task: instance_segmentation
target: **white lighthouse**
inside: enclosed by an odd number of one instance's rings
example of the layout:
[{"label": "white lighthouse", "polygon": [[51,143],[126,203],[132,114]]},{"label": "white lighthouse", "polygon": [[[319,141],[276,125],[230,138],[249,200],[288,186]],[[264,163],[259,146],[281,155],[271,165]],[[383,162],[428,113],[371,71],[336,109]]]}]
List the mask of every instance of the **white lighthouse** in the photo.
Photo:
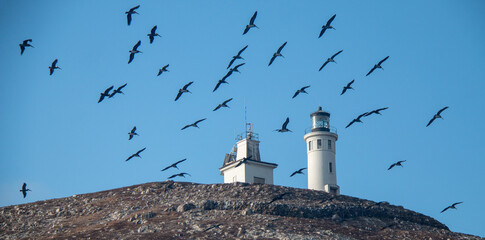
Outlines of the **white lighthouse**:
[{"label": "white lighthouse", "polygon": [[330,128],[330,113],[324,111],[319,106],[318,111],[311,113],[312,126],[310,131],[304,135],[304,139],[307,145],[308,171],[308,189],[321,190],[331,193],[340,194],[340,189],[337,184],[335,156],[336,152],[336,143],[338,136],[335,130]]},{"label": "white lighthouse", "polygon": [[224,178],[224,183],[242,182],[249,183],[260,183],[273,184],[273,171],[277,166],[277,164],[261,161],[259,149],[259,145],[258,134],[252,132],[252,124],[248,123],[249,130],[237,137],[237,145],[233,148],[231,153],[225,155],[223,166],[219,169]]}]

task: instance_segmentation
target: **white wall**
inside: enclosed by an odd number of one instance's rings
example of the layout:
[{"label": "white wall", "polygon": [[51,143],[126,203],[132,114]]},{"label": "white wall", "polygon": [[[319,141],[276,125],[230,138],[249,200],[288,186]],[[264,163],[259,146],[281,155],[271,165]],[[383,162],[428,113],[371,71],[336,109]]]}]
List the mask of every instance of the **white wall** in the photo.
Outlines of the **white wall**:
[{"label": "white wall", "polygon": [[261,161],[260,157],[259,148],[259,141],[254,140],[250,139],[244,139],[238,142],[237,143],[237,149],[236,160],[242,159],[246,157],[251,157],[252,160]]},{"label": "white wall", "polygon": [[246,162],[249,164],[244,164],[246,168],[246,174],[245,178],[247,183],[253,183],[254,181],[254,177],[264,178],[266,184],[273,184],[273,171],[274,167],[263,166],[255,163],[253,162]]},{"label": "white wall", "polygon": [[243,163],[242,165],[236,168],[232,167],[227,169],[220,173],[224,175],[224,183],[233,183],[234,181],[234,176],[236,176],[236,181],[239,182],[246,182],[244,171],[245,167]]}]

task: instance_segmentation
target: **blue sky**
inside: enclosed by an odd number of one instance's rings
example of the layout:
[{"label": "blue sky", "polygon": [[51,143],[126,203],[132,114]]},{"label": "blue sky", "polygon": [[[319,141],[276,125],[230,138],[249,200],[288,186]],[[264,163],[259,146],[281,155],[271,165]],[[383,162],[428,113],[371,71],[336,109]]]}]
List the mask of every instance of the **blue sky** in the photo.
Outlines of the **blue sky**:
[{"label": "blue sky", "polygon": [[[306,176],[289,177],[292,171],[306,166],[305,129],[311,126],[309,114],[321,106],[331,113],[331,125],[338,129],[336,167],[342,194],[378,201],[386,201],[436,218],[455,231],[485,236],[485,194],[482,190],[485,182],[485,126],[480,122],[485,116],[485,18],[483,1],[304,1],[213,1],[131,1],[0,1],[0,26],[3,33],[1,39],[0,122],[2,126],[0,162],[0,206],[57,198],[155,181],[163,181],[177,171],[159,172],[163,167],[183,158],[189,159],[180,165],[181,170],[192,174],[185,181],[201,183],[221,183],[223,179],[218,169],[235,142],[235,135],[244,131],[244,103],[247,107],[247,117],[259,134],[262,161],[278,163],[274,184],[302,188],[307,186]],[[244,45],[250,45],[243,54],[245,66],[228,78],[229,83],[212,92],[217,81],[225,75],[228,62]],[[128,82],[123,94],[97,104],[99,93],[112,85],[116,87]],[[365,118],[363,123],[344,128],[356,115],[381,107],[389,107],[382,115]],[[333,14],[338,14],[332,24],[337,30],[328,30],[322,38],[317,38],[321,27]],[[243,37],[243,31],[254,11],[258,11],[256,22],[260,29],[252,29]],[[127,26],[124,12],[139,4],[138,15],[134,15],[131,26]],[[330,63],[319,73],[318,68],[328,57],[342,49],[336,64]],[[174,102],[178,89],[190,81],[192,94],[184,94],[179,101]],[[133,62],[127,65],[129,51],[139,39],[142,43]],[[267,66],[274,51],[287,40],[283,53],[271,66]],[[365,77],[370,68],[385,56],[390,56],[381,69]],[[287,116],[291,119],[288,127],[294,132],[281,134],[273,131],[281,126]],[[450,106],[430,127],[424,127],[433,115],[444,106]],[[147,34],[155,24],[161,37],[149,44]],[[21,57],[18,44],[31,37],[34,48],[27,48]],[[198,129],[179,129],[201,118],[207,118]],[[213,107],[230,97],[230,108],[212,112]],[[464,202],[455,210],[439,214],[443,208],[458,200]],[[24,181],[32,190],[24,200],[18,191]],[[49,76],[48,67],[55,58],[62,69]],[[307,94],[291,99],[296,90],[310,84]],[[405,159],[404,167],[386,171],[391,163]],[[355,88],[340,96],[343,86],[353,79]],[[123,160],[143,147],[142,159]],[[127,133],[136,125],[140,135],[129,141]],[[169,71],[156,78],[159,68],[170,63]]]}]

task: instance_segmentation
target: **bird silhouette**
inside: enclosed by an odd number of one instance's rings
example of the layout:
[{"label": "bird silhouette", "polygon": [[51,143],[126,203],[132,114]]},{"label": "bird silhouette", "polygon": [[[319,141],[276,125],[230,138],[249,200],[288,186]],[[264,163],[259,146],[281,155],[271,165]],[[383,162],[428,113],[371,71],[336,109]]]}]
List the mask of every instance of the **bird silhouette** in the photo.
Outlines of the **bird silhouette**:
[{"label": "bird silhouette", "polygon": [[55,59],[51,64],[51,66],[49,66],[50,71],[50,75],[51,75],[53,74],[55,69],[59,69],[62,70],[60,67],[56,66],[58,61],[58,59]]},{"label": "bird silhouette", "polygon": [[377,114],[381,115],[380,111],[382,111],[388,109],[388,107],[383,107],[385,108],[380,108],[369,112],[364,115],[365,117],[369,116],[373,114]]},{"label": "bird silhouette", "polygon": [[24,183],[23,182],[22,189],[19,191],[22,192],[23,196],[23,198],[25,198],[27,194],[27,191],[32,191],[29,189],[27,189],[27,185],[28,184]]},{"label": "bird silhouette", "polygon": [[225,83],[228,84],[227,80],[226,82],[227,77],[229,77],[232,73],[233,72],[232,69],[228,71],[224,77],[223,75],[223,78],[219,80],[218,81],[218,82],[214,88],[213,91],[214,92],[219,88],[221,84]]},{"label": "bird silhouette", "polygon": [[132,62],[136,53],[142,53],[141,51],[137,50],[138,48],[141,44],[141,40],[140,40],[133,46],[132,50],[128,51],[130,52],[128,64]]},{"label": "bird silhouette", "polygon": [[277,52],[274,53],[268,65],[269,67],[272,64],[275,59],[275,58],[279,56],[284,57],[281,53],[281,51],[285,46],[288,43],[286,42],[280,46],[277,51]]},{"label": "bird silhouette", "polygon": [[156,36],[161,37],[157,32],[156,34],[157,26],[156,24],[151,30],[152,31],[148,34],[146,35],[149,37],[150,43],[151,44],[153,43],[155,35]]},{"label": "bird silhouette", "polygon": [[304,174],[303,171],[304,170],[307,168],[300,168],[300,169],[294,172],[289,176],[292,177],[297,174]]},{"label": "bird silhouette", "polygon": [[219,88],[221,84],[225,83],[228,84],[228,82],[224,80],[226,79],[224,78],[220,80],[219,80],[213,90],[214,93],[218,88]]},{"label": "bird silhouette", "polygon": [[456,205],[463,203],[464,202],[458,202],[454,203],[451,205],[442,210],[441,213],[442,213],[448,210],[449,209],[456,209]]},{"label": "bird silhouette", "polygon": [[128,27],[131,23],[132,19],[132,14],[140,14],[134,10],[138,9],[141,6],[139,5],[138,5],[134,7],[129,10],[130,11],[125,12],[126,15],[127,13],[127,21]]},{"label": "bird silhouette", "polygon": [[207,119],[205,118],[198,120],[195,122],[191,124],[185,126],[180,130],[183,130],[189,127],[195,127],[199,128],[197,124]]},{"label": "bird silhouette", "polygon": [[246,64],[244,63],[242,63],[235,66],[235,67],[230,69],[229,72],[231,72],[232,75],[232,72],[236,72],[240,73],[241,72],[237,69],[240,67]]},{"label": "bird silhouette", "polygon": [[336,29],[332,26],[331,25],[332,21],[335,19],[336,15],[335,13],[326,23],[327,24],[323,25],[319,35],[319,38],[324,34],[327,29],[334,29],[334,30]]},{"label": "bird silhouette", "polygon": [[110,96],[109,92],[115,87],[113,86],[112,86],[108,88],[102,93],[100,93],[100,97],[98,101],[98,103],[99,103],[104,100],[105,97],[109,97]]},{"label": "bird silhouette", "polygon": [[228,108],[230,107],[226,104],[229,102],[234,98],[231,98],[227,100],[220,104],[215,108],[212,110],[215,111],[222,107],[226,107]]},{"label": "bird silhouette", "polygon": [[169,70],[167,69],[169,66],[169,64],[168,64],[164,66],[160,69],[159,70],[158,74],[156,75],[159,76],[164,72],[169,72]]},{"label": "bird silhouette", "polygon": [[182,173],[171,175],[173,176],[168,177],[168,179],[171,179],[179,176],[180,177],[184,177],[185,179],[185,175],[187,175],[192,176],[190,174],[183,172]]},{"label": "bird silhouette", "polygon": [[360,115],[356,118],[351,121],[345,128],[347,128],[353,124],[353,123],[358,122],[362,123],[363,122],[359,119],[363,117],[364,117],[367,113],[368,112],[364,113]]},{"label": "bird silhouette", "polygon": [[305,89],[310,87],[310,85],[306,86],[305,86],[295,92],[292,98],[294,98],[300,94],[300,93],[304,93],[308,94],[305,90]]},{"label": "bird silhouette", "polygon": [[128,132],[129,136],[129,140],[131,140],[135,135],[138,136],[138,134],[134,131],[136,131],[136,127],[135,125],[129,133]]},{"label": "bird silhouette", "polygon": [[30,47],[34,48],[35,47],[28,43],[32,42],[32,39],[28,39],[24,40],[21,44],[19,44],[21,50],[20,54],[22,55],[26,47]]},{"label": "bird silhouette", "polygon": [[398,226],[398,223],[392,223],[390,224],[389,224],[381,228],[381,231],[387,229],[394,228],[392,227]]},{"label": "bird silhouette", "polygon": [[211,229],[218,228],[218,230],[220,226],[224,224],[218,223],[220,224],[216,224],[209,227],[204,230],[203,232],[206,232],[210,230]]},{"label": "bird silhouette", "polygon": [[323,64],[319,69],[320,72],[329,62],[333,62],[336,63],[336,61],[334,59],[336,56],[340,54],[343,50],[341,50],[339,51],[326,60]]},{"label": "bird silhouette", "polygon": [[272,199],[268,204],[270,204],[278,200],[282,200],[284,196],[289,195],[289,194],[290,193],[287,192],[277,195],[274,197]]},{"label": "bird silhouette", "polygon": [[125,84],[121,86],[114,90],[113,91],[109,96],[109,98],[112,98],[115,94],[119,93],[117,94],[124,94],[124,92],[122,92],[122,90],[127,84],[126,82]]},{"label": "bird silhouette", "polygon": [[168,166],[161,170],[162,171],[164,171],[171,168],[177,168],[178,170],[177,164],[181,163],[182,162],[186,161],[186,157],[185,159],[183,159],[174,163],[169,166]]},{"label": "bird silhouette", "polygon": [[386,57],[379,62],[378,64],[374,65],[374,67],[365,75],[367,76],[371,74],[374,70],[378,68],[383,69],[381,65],[381,64],[389,58],[389,56]]},{"label": "bird silhouette", "polygon": [[245,47],[240,50],[237,54],[238,55],[233,56],[229,64],[226,69],[229,69],[232,64],[233,64],[235,60],[239,59],[243,59],[243,60],[245,59],[241,57],[242,52],[244,52],[244,51],[248,46],[247,44]]},{"label": "bird silhouette", "polygon": [[396,166],[400,166],[403,167],[402,164],[404,162],[406,162],[406,160],[402,160],[400,161],[399,161],[395,163],[394,163],[391,165],[390,166],[388,169],[389,170]]},{"label": "bird silhouette", "polygon": [[236,168],[242,165],[242,164],[247,162],[248,160],[252,160],[251,158],[253,157],[251,156],[247,157],[243,157],[241,160],[237,160],[240,161],[233,167]]},{"label": "bird silhouette", "polygon": [[186,92],[191,93],[187,88],[194,82],[192,81],[190,82],[185,85],[184,85],[182,89],[179,89],[178,93],[174,101],[177,101],[182,95],[182,94]]},{"label": "bird silhouette", "polygon": [[129,161],[130,159],[134,157],[137,157],[142,158],[140,157],[142,156],[138,155],[146,149],[146,147],[140,150],[134,154],[133,154],[124,161]]},{"label": "bird silhouette", "polygon": [[255,27],[258,28],[260,27],[257,27],[254,23],[255,20],[257,15],[257,11],[255,11],[255,12],[251,18],[249,23],[250,24],[246,25],[244,32],[243,33],[244,36],[251,28]]},{"label": "bird silhouette", "polygon": [[283,132],[292,132],[291,130],[287,129],[287,126],[289,122],[289,118],[288,116],[283,124],[281,129],[277,129],[274,131]]},{"label": "bird silhouette", "polygon": [[438,111],[428,123],[426,126],[427,128],[435,119],[439,118],[443,119],[441,115],[442,112],[448,108],[448,106],[447,106],[443,108]]},{"label": "bird silhouette", "polygon": [[341,94],[342,95],[349,89],[354,89],[350,86],[353,84],[355,80],[353,80],[350,82],[345,86],[344,87]]}]

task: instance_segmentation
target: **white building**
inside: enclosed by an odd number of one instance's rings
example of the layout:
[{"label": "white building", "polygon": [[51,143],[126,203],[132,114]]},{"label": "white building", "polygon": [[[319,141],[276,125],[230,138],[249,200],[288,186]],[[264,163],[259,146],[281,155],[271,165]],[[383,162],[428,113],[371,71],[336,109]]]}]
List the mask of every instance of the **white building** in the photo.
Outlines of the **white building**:
[{"label": "white building", "polygon": [[333,129],[331,131],[330,122],[330,113],[323,111],[320,106],[317,111],[311,114],[312,124],[311,131],[310,131],[304,135],[304,139],[307,144],[308,174],[308,189],[321,190],[331,193],[340,194],[340,189],[337,184],[335,156],[336,152],[336,143],[338,136]]},{"label": "white building", "polygon": [[226,155],[222,167],[218,169],[224,177],[224,183],[242,182],[249,183],[260,183],[273,184],[273,171],[277,166],[277,164],[261,161],[259,147],[258,135],[252,132],[251,124],[249,124],[250,128],[244,135],[238,138],[237,145],[233,148],[232,152]]}]

